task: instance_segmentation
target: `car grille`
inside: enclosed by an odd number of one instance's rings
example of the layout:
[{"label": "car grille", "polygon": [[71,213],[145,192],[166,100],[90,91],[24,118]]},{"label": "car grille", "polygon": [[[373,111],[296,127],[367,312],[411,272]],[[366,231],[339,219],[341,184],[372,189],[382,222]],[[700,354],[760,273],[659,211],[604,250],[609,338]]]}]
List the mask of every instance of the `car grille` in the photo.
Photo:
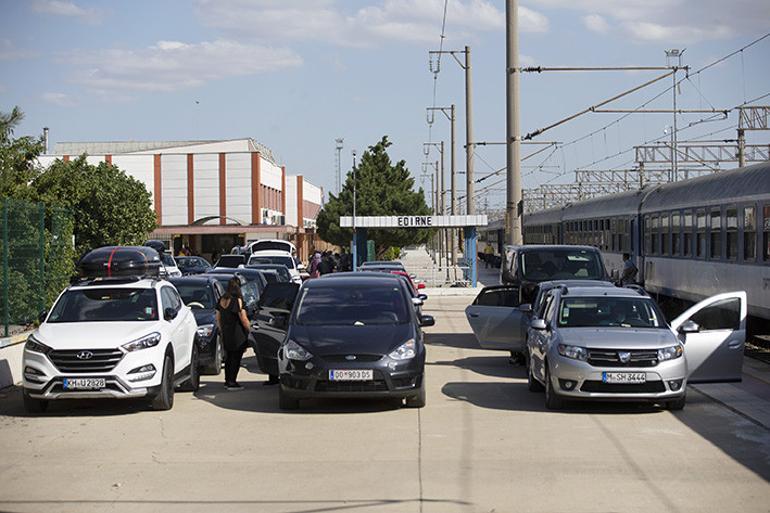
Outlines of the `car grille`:
[{"label": "car grille", "polygon": [[592,381],[588,380],[583,383],[580,390],[584,392],[607,393],[656,393],[665,392],[665,384],[661,381],[650,381],[645,383],[633,384],[611,384],[600,381]]},{"label": "car grille", "polygon": [[[594,349],[589,349],[588,363],[595,366],[608,367],[655,367],[658,363],[658,357],[657,350],[616,350]],[[625,363],[621,362],[618,352],[626,352],[630,353],[630,360]]]},{"label": "car grille", "polygon": [[320,392],[373,392],[388,391],[387,383],[383,380],[371,380],[373,381],[349,382],[317,381],[315,391]]},{"label": "car grille", "polygon": [[[95,349],[91,350],[53,350],[47,355],[53,364],[62,372],[69,373],[97,373],[108,372],[114,369],[123,356],[123,352],[117,349]],[[87,359],[78,358],[78,355],[85,352],[93,354],[91,358]]]},{"label": "car grille", "polygon": [[[330,362],[372,362],[379,361],[384,356],[376,354],[340,354],[336,355],[320,355],[324,360]],[[355,356],[355,360],[348,360],[347,357],[350,356]]]}]

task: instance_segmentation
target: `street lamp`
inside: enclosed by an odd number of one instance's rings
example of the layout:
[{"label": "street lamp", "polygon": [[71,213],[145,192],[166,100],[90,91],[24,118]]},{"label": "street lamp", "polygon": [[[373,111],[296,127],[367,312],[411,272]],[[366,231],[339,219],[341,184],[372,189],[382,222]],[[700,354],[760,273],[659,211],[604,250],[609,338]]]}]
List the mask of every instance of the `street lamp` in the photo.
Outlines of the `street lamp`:
[{"label": "street lamp", "polygon": [[355,149],[352,150],[353,164],[352,174],[353,180],[353,218],[352,222],[353,232],[353,271],[357,272],[358,262],[357,248],[358,244],[356,226],[356,211],[357,191],[356,168],[356,159],[357,153]]}]

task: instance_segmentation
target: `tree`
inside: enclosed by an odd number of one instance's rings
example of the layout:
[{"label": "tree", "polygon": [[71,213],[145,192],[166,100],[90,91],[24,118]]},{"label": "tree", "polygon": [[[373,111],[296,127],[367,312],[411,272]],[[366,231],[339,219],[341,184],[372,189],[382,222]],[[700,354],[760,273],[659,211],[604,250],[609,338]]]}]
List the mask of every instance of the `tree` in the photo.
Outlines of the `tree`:
[{"label": "tree", "polygon": [[[355,171],[356,189],[357,193],[356,216],[430,215],[431,211],[425,202],[423,190],[413,191],[414,181],[403,160],[393,164],[386,150],[392,144],[386,135],[380,141],[365,151]],[[343,187],[338,196],[330,195],[330,199],[319,213],[317,220],[318,233],[323,240],[346,248],[352,239],[352,229],[339,227],[340,216],[351,216],[353,209],[353,171],[348,173]],[[391,247],[402,247],[426,241],[430,235],[430,230],[420,229],[368,229],[366,238],[374,240],[378,257]]]},{"label": "tree", "polygon": [[44,149],[42,138],[35,139],[29,136],[13,138],[14,130],[23,119],[23,113],[17,106],[9,113],[0,113],[0,197],[11,197],[21,199],[34,199],[34,192],[28,185],[38,174],[36,167],[36,159]]},{"label": "tree", "polygon": [[75,223],[74,228],[77,254],[82,254],[91,249],[106,245],[124,245],[141,244],[149,233],[156,228],[156,219],[152,207],[151,196],[143,184],[113,165],[103,162],[95,166],[87,163],[85,155],[67,162],[58,160],[32,182],[41,200],[72,208]]}]

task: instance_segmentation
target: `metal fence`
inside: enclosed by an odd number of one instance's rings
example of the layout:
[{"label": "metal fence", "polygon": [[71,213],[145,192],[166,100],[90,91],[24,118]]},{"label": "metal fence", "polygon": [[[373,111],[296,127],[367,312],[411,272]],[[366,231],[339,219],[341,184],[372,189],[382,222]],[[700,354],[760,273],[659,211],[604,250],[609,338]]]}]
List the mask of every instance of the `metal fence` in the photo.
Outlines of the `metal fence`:
[{"label": "metal fence", "polygon": [[1,334],[5,336],[21,331],[36,321],[40,313],[48,308],[62,289],[66,286],[74,270],[73,217],[70,210],[40,203],[10,198],[0,198],[0,258],[2,262],[2,272],[0,276],[0,322],[2,326]]}]

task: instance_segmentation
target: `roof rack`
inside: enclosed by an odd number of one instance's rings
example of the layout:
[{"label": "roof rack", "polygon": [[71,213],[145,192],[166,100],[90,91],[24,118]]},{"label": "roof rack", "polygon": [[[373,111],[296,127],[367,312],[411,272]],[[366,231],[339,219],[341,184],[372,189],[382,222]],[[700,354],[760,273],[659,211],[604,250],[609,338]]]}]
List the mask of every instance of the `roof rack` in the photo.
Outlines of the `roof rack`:
[{"label": "roof rack", "polygon": [[137,275],[133,276],[100,277],[90,278],[92,277],[82,277],[76,280],[70,285],[77,286],[93,286],[111,284],[124,284],[142,281],[143,280],[150,280],[154,282],[159,281],[159,277],[152,275]]}]

